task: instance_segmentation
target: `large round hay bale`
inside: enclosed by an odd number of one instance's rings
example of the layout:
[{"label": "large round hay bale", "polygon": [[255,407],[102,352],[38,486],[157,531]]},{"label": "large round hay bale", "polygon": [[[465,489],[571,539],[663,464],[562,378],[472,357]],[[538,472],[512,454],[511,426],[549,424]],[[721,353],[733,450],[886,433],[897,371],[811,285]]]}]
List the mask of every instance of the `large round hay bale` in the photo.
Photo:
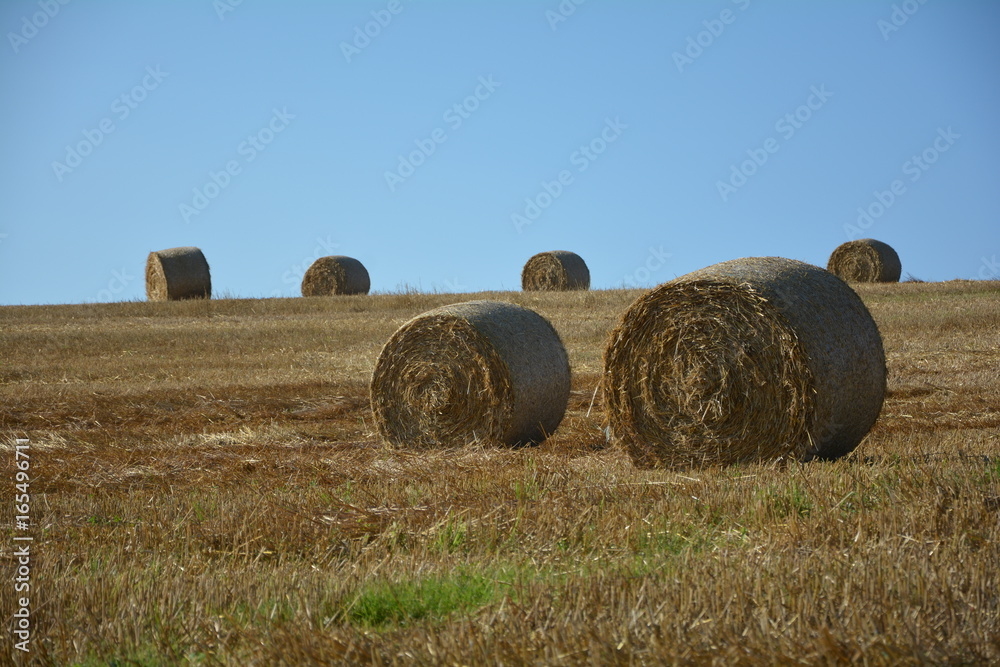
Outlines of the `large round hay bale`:
[{"label": "large round hay bale", "polygon": [[901,264],[897,252],[889,245],[875,239],[862,239],[844,243],[837,247],[830,256],[827,270],[848,282],[899,282],[901,274]]},{"label": "large round hay bale", "polygon": [[366,294],[370,291],[370,278],[367,270],[361,262],[351,257],[343,256],[327,256],[316,259],[304,274],[301,286],[302,296],[320,296]]},{"label": "large round hay bale", "polygon": [[588,267],[582,258],[574,252],[559,250],[539,253],[531,257],[524,265],[521,276],[522,291],[551,291],[588,290],[590,285],[590,275]]},{"label": "large round hay bale", "polygon": [[789,457],[800,460],[837,458],[851,452],[874,425],[882,407],[886,381],[886,363],[879,330],[863,302],[845,282],[825,270],[796,260],[772,258],[737,258],[677,278],[644,294],[629,307],[611,334],[604,355],[604,386],[611,439],[624,444],[638,466],[725,464]]},{"label": "large round hay bale", "polygon": [[149,253],[145,270],[146,292],[148,301],[162,301],[195,298],[211,298],[211,285],[210,268],[202,251],[196,247],[178,247]]},{"label": "large round hay bale", "polygon": [[408,321],[392,335],[379,354],[372,377],[370,393],[374,420],[380,434],[399,447],[458,446],[477,441],[515,446],[541,442],[556,429],[565,414],[570,388],[570,372],[567,354],[556,331],[546,319],[530,309],[504,302],[474,301],[438,307]]}]

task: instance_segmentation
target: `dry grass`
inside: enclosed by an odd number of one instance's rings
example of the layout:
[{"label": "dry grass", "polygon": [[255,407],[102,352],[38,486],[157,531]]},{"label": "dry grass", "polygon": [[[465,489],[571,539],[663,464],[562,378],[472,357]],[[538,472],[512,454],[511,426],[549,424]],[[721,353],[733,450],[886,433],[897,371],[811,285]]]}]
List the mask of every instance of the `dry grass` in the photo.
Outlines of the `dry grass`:
[{"label": "dry grass", "polygon": [[[555,435],[538,448],[395,451],[374,436],[365,393],[379,347],[400,324],[424,311],[459,299],[446,295],[379,295],[328,300],[205,301],[1,308],[0,441],[29,436],[33,445],[34,615],[38,632],[31,656],[38,664],[441,664],[984,664],[1000,659],[1000,293],[995,282],[858,286],[883,333],[889,368],[888,394],[881,419],[857,451],[840,461],[708,468],[694,473],[635,470],[625,452],[603,446],[601,397],[590,410],[606,334],[637,291],[472,295],[521,303],[551,320],[564,340],[575,372],[567,417]],[[0,604],[6,615],[13,607],[8,539]],[[13,480],[13,455],[4,449],[3,476]],[[13,485],[4,483],[0,501],[10,508]]]}]

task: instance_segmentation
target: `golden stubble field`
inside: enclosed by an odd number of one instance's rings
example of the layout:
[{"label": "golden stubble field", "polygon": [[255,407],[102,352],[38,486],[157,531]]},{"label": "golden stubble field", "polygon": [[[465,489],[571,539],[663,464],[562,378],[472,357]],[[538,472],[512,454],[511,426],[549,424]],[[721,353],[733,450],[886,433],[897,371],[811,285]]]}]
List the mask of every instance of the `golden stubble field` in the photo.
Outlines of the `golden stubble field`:
[{"label": "golden stubble field", "polygon": [[[31,440],[31,653],[17,652],[8,630],[0,663],[76,665],[537,664],[983,664],[1000,662],[1000,284],[957,282],[859,287],[883,334],[889,365],[889,395],[874,431],[851,456],[836,462],[784,463],[675,471],[637,470],[624,453],[603,443],[601,396],[592,404],[606,334],[639,291],[599,291],[565,294],[388,295],[336,298],[207,301],[0,308],[0,499],[6,511],[0,612],[9,631],[16,602],[14,544],[15,438]],[[367,381],[382,343],[404,320],[438,305],[476,298],[506,299],[535,309],[554,323],[569,351],[574,376],[569,411],[557,433],[538,448],[405,451],[389,449],[372,431]]]}]

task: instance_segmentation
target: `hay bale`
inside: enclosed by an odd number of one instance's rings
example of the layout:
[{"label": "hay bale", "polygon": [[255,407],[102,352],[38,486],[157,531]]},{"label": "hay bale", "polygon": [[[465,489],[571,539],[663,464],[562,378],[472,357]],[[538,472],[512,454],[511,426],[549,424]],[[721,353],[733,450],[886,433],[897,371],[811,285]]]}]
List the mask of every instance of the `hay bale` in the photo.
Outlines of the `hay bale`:
[{"label": "hay bale", "polygon": [[838,458],[852,451],[871,428],[881,411],[886,383],[886,363],[879,330],[859,296],[841,280],[825,270],[796,260],[772,258],[737,258],[677,278],[644,294],[629,307],[611,334],[604,355],[603,387],[611,439],[624,444],[636,464],[642,466],[725,464],[789,457],[801,460]]},{"label": "hay bale", "polygon": [[146,292],[148,301],[162,301],[195,298],[211,298],[211,281],[209,265],[201,250],[196,247],[178,247],[149,253],[145,270]]},{"label": "hay bale", "polygon": [[361,262],[354,258],[343,256],[327,256],[316,259],[303,276],[301,287],[302,296],[318,296],[367,294],[370,289],[370,278],[367,270]]},{"label": "hay bale", "polygon": [[873,239],[862,239],[844,243],[837,247],[829,258],[827,270],[846,281],[853,282],[899,282],[901,274],[901,264],[897,252],[889,245]]},{"label": "hay bale", "polygon": [[557,250],[539,253],[531,257],[524,265],[521,276],[522,291],[551,291],[588,290],[590,285],[590,275],[588,267],[582,258],[574,252]]},{"label": "hay bale", "polygon": [[516,446],[541,442],[556,429],[565,414],[570,388],[570,371],[566,350],[552,325],[536,312],[518,305],[493,301],[473,301],[440,307],[409,320],[392,335],[379,354],[372,377],[370,393],[376,427],[382,436],[399,447],[458,446],[477,441]]}]

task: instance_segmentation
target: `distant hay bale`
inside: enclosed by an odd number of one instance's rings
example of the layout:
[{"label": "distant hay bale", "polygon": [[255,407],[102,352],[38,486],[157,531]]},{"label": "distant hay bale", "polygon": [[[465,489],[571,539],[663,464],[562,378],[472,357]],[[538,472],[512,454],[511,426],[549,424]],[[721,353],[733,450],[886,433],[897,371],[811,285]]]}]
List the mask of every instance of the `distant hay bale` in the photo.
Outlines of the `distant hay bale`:
[{"label": "distant hay bale", "polygon": [[196,298],[211,298],[211,281],[209,265],[201,250],[196,247],[178,247],[149,253],[145,270],[146,292],[148,301],[163,301]]},{"label": "distant hay bale", "polygon": [[522,290],[527,291],[549,291],[588,290],[590,285],[590,272],[585,262],[580,256],[573,252],[557,250],[555,251],[538,253],[530,258],[523,267],[521,278]]},{"label": "distant hay bale", "polygon": [[372,377],[370,391],[374,420],[380,434],[393,444],[404,447],[459,446],[475,441],[517,446],[541,442],[557,428],[565,414],[570,388],[570,371],[566,350],[552,325],[536,312],[518,305],[493,301],[473,301],[440,307],[409,320],[392,335],[379,354]]},{"label": "distant hay bale", "polygon": [[901,265],[899,257],[895,250],[887,244],[873,239],[862,239],[844,243],[837,247],[829,258],[827,270],[846,281],[853,282],[899,282],[901,274]]},{"label": "distant hay bale", "polygon": [[306,272],[301,283],[302,296],[320,296],[366,294],[370,291],[370,278],[367,270],[361,262],[354,258],[343,256],[327,256],[316,259]]},{"label": "distant hay bale", "polygon": [[611,334],[604,354],[603,386],[611,439],[624,444],[636,465],[644,467],[739,463],[788,457],[801,460],[838,458],[851,452],[874,425],[882,407],[886,381],[886,363],[879,330],[863,302],[849,286],[828,271],[793,259],[772,258],[737,258],[677,278],[644,294],[629,307]]}]

